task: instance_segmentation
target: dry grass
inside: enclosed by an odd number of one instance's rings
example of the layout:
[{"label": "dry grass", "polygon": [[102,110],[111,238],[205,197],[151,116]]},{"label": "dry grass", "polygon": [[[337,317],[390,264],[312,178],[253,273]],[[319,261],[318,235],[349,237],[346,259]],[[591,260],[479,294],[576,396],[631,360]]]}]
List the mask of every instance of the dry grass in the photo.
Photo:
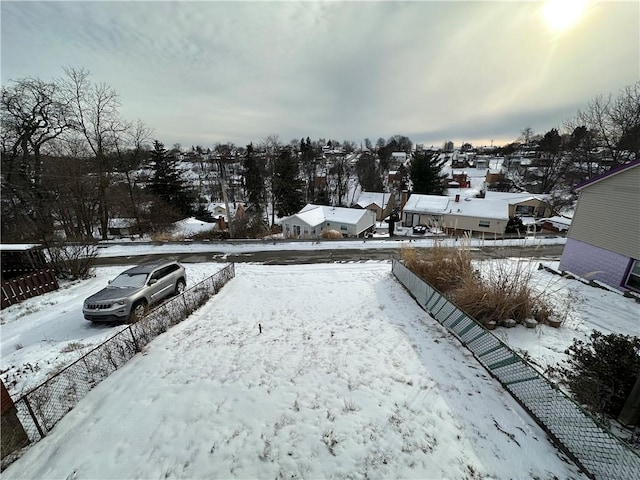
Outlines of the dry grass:
[{"label": "dry grass", "polygon": [[421,277],[442,293],[448,293],[459,287],[465,279],[476,277],[471,262],[471,255],[468,239],[461,242],[460,248],[448,247],[437,241],[434,247],[420,250],[410,247],[402,247],[402,258],[408,268]]},{"label": "dry grass", "polygon": [[465,279],[460,287],[453,293],[452,298],[458,306],[484,324],[493,321],[497,323],[508,319],[512,319],[519,323],[523,322],[528,318],[534,318],[534,312],[541,307],[539,297],[529,287],[532,273],[531,266],[519,261],[514,264],[504,261],[495,261],[488,264],[489,268],[481,276]]},{"label": "dry grass", "polygon": [[151,235],[151,240],[157,242],[171,241],[180,240],[184,240],[184,235],[174,234],[171,231],[163,230],[161,231],[153,232]]},{"label": "dry grass", "polygon": [[343,237],[342,233],[336,230],[332,229],[324,229],[321,234],[321,238],[326,239],[342,239]]},{"label": "dry grass", "polygon": [[471,254],[468,240],[462,242],[460,248],[446,247],[439,243],[430,249],[417,250],[413,248],[402,249],[402,257],[407,267],[420,276],[441,292],[446,295],[461,309],[485,325],[492,321],[498,324],[511,318],[519,323],[532,318],[542,323],[546,321],[555,313],[544,292],[537,292],[532,289],[531,284],[534,263],[524,260],[511,261],[507,259],[485,263],[481,273],[474,269],[471,262]]}]

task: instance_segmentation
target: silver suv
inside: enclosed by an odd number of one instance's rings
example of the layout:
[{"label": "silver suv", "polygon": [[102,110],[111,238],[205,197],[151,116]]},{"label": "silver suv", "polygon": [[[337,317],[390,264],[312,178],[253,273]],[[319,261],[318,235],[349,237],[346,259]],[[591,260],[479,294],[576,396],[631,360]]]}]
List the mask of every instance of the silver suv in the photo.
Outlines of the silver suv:
[{"label": "silver suv", "polygon": [[123,321],[136,322],[144,316],[151,305],[159,302],[169,296],[182,293],[186,285],[186,275],[184,267],[176,261],[159,261],[136,266],[125,271],[109,282],[108,286],[85,300],[83,307],[84,319],[95,322],[114,322]]}]

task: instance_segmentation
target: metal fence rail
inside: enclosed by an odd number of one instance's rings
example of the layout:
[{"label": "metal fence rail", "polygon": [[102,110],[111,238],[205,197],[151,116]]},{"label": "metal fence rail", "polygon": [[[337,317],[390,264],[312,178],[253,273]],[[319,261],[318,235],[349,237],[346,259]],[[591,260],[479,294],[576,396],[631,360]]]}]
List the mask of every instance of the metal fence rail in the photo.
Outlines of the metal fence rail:
[{"label": "metal fence rail", "polygon": [[38,441],[50,432],[57,422],[76,405],[95,386],[128,361],[155,337],[186,318],[220,290],[228,281],[235,277],[235,264],[230,264],[213,275],[149,312],[141,321],[127,326],[68,366],[25,394],[15,402],[19,418],[28,436],[31,443]]},{"label": "metal fence rail", "polygon": [[421,306],[454,335],[473,353],[475,357],[510,393],[568,456],[592,478],[601,479],[640,479],[640,456],[559,389],[508,346],[425,281],[412,272],[398,260],[393,260],[392,272]]}]

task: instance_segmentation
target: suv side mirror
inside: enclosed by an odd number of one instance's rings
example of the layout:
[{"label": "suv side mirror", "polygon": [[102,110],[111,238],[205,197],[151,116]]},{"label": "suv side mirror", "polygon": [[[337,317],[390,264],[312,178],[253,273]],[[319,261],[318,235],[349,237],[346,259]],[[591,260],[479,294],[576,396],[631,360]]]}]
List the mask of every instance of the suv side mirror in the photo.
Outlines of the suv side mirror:
[{"label": "suv side mirror", "polygon": [[156,278],[152,279],[148,282],[148,285],[152,285],[158,282],[158,279],[154,279]]}]

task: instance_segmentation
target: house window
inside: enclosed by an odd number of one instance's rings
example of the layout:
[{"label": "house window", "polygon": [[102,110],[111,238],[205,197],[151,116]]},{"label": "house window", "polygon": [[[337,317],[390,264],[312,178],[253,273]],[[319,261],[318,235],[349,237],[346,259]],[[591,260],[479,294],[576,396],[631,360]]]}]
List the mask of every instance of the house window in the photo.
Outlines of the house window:
[{"label": "house window", "polygon": [[294,235],[299,236],[300,236],[300,230],[301,230],[299,225],[294,225],[293,228]]},{"label": "house window", "polygon": [[515,211],[516,215],[521,216],[534,216],[535,207],[534,206],[526,205],[516,205]]},{"label": "house window", "polygon": [[342,231],[346,231],[348,230],[347,225],[341,224],[340,226],[340,230]]},{"label": "house window", "polygon": [[482,220],[480,220],[479,223],[479,227],[488,228],[490,227],[490,221]]},{"label": "house window", "polygon": [[633,290],[640,291],[640,261],[634,260],[631,268],[625,285]]}]

